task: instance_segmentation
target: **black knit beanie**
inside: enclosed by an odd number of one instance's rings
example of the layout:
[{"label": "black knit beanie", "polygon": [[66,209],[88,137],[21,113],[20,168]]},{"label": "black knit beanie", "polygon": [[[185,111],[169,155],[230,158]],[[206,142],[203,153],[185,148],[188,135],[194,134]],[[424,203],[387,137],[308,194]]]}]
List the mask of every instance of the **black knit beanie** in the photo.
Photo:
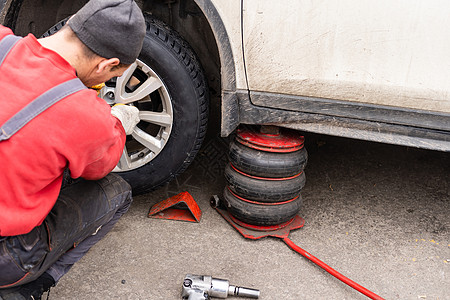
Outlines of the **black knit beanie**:
[{"label": "black knit beanie", "polygon": [[95,53],[104,58],[119,58],[120,62],[126,64],[131,64],[136,60],[141,50],[146,29],[144,17],[141,10],[133,0],[91,0],[83,7],[69,20],[68,24],[82,42]]}]

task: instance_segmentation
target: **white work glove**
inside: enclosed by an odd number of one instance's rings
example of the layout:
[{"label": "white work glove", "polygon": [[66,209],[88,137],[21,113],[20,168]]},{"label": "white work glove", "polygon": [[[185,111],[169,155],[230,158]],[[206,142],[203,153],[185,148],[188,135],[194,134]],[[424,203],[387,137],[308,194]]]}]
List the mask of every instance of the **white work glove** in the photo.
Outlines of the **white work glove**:
[{"label": "white work glove", "polygon": [[125,131],[126,135],[131,135],[135,127],[139,122],[140,120],[139,115],[139,111],[136,107],[132,106],[124,105],[117,105],[117,104],[111,108],[111,114],[120,120]]}]

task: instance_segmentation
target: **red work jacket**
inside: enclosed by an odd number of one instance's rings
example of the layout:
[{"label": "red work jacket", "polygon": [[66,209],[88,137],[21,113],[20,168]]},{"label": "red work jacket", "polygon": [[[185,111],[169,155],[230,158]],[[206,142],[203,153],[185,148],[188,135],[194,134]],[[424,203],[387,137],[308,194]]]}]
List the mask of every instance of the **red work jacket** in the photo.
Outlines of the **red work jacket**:
[{"label": "red work jacket", "polygon": [[[32,120],[8,140],[0,142],[0,236],[8,236],[24,234],[41,224],[54,205],[60,192],[64,169],[69,168],[73,178],[81,177],[91,180],[100,179],[109,173],[117,163],[122,153],[126,137],[121,122],[110,114],[110,107],[92,90],[85,89],[67,97],[52,106]],[[53,87],[70,79],[76,78],[76,73],[73,67],[57,53],[41,46],[33,35],[29,35],[17,43],[0,66],[0,126],[16,113],[41,94]],[[10,29],[0,26],[0,39],[13,32]]]}]

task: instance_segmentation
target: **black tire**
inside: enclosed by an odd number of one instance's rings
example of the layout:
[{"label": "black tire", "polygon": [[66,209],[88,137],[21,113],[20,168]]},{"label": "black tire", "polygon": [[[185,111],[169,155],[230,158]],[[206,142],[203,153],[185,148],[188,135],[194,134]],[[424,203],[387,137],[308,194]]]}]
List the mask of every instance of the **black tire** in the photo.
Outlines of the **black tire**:
[{"label": "black tire", "polygon": [[183,172],[190,165],[200,148],[206,133],[208,116],[209,95],[206,81],[198,59],[189,45],[172,29],[162,22],[146,14],[147,32],[139,59],[151,67],[162,79],[172,97],[174,120],[172,131],[167,144],[158,156],[143,167],[132,171],[120,173],[123,178],[130,182],[135,192],[148,192],[168,182]]},{"label": "black tire", "polygon": [[[162,22],[147,14],[145,16],[147,28],[147,32],[139,59],[147,66],[160,78],[170,97],[173,115],[170,135],[161,151],[144,165],[133,169],[129,168],[118,173],[131,184],[134,194],[142,193],[151,191],[170,181],[185,170],[193,160],[200,148],[206,132],[207,126],[209,97],[207,84],[201,66],[193,50],[181,37],[178,33]],[[44,36],[52,34],[59,30],[66,21],[62,21],[49,30]],[[135,141],[129,136],[127,140],[127,146]],[[140,109],[139,103],[132,103]]]},{"label": "black tire", "polygon": [[273,205],[250,203],[235,197],[229,190],[227,186],[224,191],[224,198],[225,205],[228,211],[232,216],[241,221],[251,225],[262,226],[268,226],[281,224],[290,220],[299,212],[302,202],[301,196],[290,202]]},{"label": "black tire", "polygon": [[289,153],[276,153],[257,150],[250,148],[236,141],[232,141],[230,145],[229,158],[230,161],[236,168],[245,173],[260,177],[279,178],[290,177],[298,174],[303,171],[307,163],[307,152],[305,148]]},{"label": "black tire", "polygon": [[271,180],[271,178],[264,178],[260,177],[256,178],[250,176],[246,174],[242,174],[237,171],[229,164],[225,169],[225,177],[232,192],[246,199],[262,202],[283,202],[294,198],[299,195],[300,191],[304,187],[306,180],[304,172],[295,177],[281,180]]}]

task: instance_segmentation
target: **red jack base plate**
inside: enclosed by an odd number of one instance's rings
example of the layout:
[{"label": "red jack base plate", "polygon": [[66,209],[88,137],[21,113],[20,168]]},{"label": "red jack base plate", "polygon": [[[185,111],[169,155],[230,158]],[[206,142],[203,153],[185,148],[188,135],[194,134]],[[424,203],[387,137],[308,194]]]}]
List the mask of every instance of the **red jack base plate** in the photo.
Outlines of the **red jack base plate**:
[{"label": "red jack base plate", "polygon": [[230,215],[227,210],[220,209],[216,207],[217,212],[232,226],[242,235],[246,238],[255,240],[267,237],[287,238],[290,232],[290,231],[298,229],[304,226],[305,220],[299,216],[295,214],[294,218],[287,222],[279,225],[273,226],[255,226],[246,224],[241,222]]}]

